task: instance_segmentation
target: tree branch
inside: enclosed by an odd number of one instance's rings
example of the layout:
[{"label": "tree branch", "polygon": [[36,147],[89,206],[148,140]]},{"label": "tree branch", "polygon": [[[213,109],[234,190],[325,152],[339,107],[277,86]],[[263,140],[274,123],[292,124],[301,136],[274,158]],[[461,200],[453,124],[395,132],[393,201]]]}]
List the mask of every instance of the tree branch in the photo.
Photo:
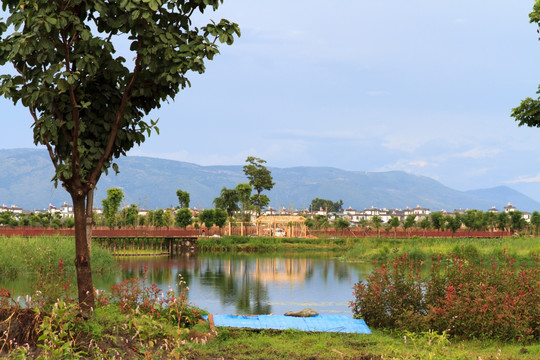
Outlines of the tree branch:
[{"label": "tree branch", "polygon": [[138,50],[132,77],[130,81],[126,87],[122,96],[122,100],[116,113],[115,121],[111,129],[108,141],[106,145],[105,150],[97,165],[94,169],[89,179],[92,184],[95,184],[99,178],[103,166],[106,160],[110,158],[112,155],[113,148],[121,121],[123,117],[126,107],[135,83],[141,70],[142,70],[141,61],[142,56],[139,50],[142,48],[142,36],[139,36],[138,41]]},{"label": "tree branch", "polygon": [[[68,83],[69,95],[70,96],[72,119],[74,122],[74,126],[72,132],[72,157],[71,161],[72,173],[72,178],[76,180],[78,186],[83,186],[79,175],[80,173],[80,156],[78,147],[80,124],[80,116],[74,86]],[[64,29],[61,32],[62,41],[64,46],[64,53],[66,72],[71,72],[70,45],[72,42],[67,40]]]}]

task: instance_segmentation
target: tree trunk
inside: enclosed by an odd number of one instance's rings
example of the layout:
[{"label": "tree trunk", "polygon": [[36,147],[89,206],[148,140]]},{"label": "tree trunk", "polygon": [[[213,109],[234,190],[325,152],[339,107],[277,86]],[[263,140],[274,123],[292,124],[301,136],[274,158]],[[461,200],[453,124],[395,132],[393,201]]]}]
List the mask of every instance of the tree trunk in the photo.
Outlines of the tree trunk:
[{"label": "tree trunk", "polygon": [[86,236],[88,248],[88,252],[91,257],[91,245],[92,237],[93,215],[93,194],[94,190],[92,188],[88,193],[87,197],[86,206]]},{"label": "tree trunk", "polygon": [[88,245],[86,223],[86,204],[84,195],[71,194],[73,203],[75,226],[75,249],[76,251],[75,264],[77,276],[77,280],[79,304],[82,316],[85,318],[89,317],[91,311],[95,305],[93,284],[91,271],[90,250]]}]

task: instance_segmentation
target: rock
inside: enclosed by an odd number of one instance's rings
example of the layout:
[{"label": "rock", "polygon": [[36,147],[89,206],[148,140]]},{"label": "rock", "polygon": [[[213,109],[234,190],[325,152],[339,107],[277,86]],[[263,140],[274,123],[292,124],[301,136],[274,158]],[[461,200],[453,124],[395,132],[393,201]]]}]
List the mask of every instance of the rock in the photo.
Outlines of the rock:
[{"label": "rock", "polygon": [[302,317],[312,317],[320,314],[315,310],[311,308],[307,308],[298,312],[290,311],[289,311],[284,314],[285,316]]}]

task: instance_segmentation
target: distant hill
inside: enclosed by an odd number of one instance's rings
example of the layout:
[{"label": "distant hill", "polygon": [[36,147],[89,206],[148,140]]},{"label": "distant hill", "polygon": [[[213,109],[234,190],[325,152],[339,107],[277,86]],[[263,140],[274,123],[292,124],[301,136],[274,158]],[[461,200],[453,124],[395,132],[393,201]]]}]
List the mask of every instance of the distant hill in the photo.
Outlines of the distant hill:
[{"label": "distant hill", "polygon": [[[476,209],[487,210],[494,206],[501,210],[509,202],[522,211],[540,210],[540,203],[506,186],[468,191],[456,191],[430,178],[397,171],[385,172],[368,172],[348,171],[327,167],[310,167],[276,168],[270,167],[276,185],[268,195],[274,208],[281,207],[301,209],[308,207],[314,197],[336,200],[342,199],[345,206],[361,210],[372,206],[389,209],[422,206],[433,210]],[[212,200],[217,197],[222,187],[233,188],[239,183],[248,182],[242,171],[242,166],[204,166],[183,162],[144,157],[126,157],[118,160],[120,172],[117,176],[111,173],[99,181],[94,205],[99,208],[108,188],[119,187],[124,190],[126,204],[134,203],[144,208],[153,209],[177,205],[176,190],[181,189],[190,192],[192,207],[207,208],[212,206]],[[11,150],[0,150],[0,202],[9,206],[13,204],[28,210],[45,208],[50,204],[60,206],[64,201],[71,202],[68,194],[61,188],[55,189],[50,181],[53,176],[53,167],[46,151],[35,149],[15,149]]]}]

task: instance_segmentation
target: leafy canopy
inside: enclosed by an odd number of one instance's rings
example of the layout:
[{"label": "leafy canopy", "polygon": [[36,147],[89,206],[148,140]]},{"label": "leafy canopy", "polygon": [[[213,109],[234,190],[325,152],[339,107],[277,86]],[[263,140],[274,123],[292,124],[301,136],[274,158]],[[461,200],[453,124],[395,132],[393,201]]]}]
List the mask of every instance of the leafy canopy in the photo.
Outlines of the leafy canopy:
[{"label": "leafy canopy", "polygon": [[189,208],[190,200],[190,194],[186,191],[184,191],[180,189],[178,189],[176,193],[180,206],[180,208]]},{"label": "leafy canopy", "polygon": [[343,201],[341,200],[334,202],[331,200],[324,199],[318,198],[314,198],[316,199],[312,199],[311,203],[310,208],[313,211],[318,211],[320,208],[329,212],[340,212],[343,208]]},{"label": "leafy canopy", "polygon": [[[223,0],[5,0],[2,8],[10,14],[5,22],[0,22],[0,65],[12,64],[16,71],[15,75],[7,74],[0,77],[0,93],[15,103],[20,102],[30,110],[33,120],[34,143],[46,145],[56,170],[55,181],[60,180],[69,192],[83,195],[97,183],[101,174],[111,166],[117,172],[113,159],[123,155],[134,146],[142,143],[154,129],[157,133],[156,121],[147,122],[142,119],[153,109],[159,108],[163,101],[173,99],[178,92],[190,84],[186,74],[190,71],[201,73],[205,71],[204,59],[212,60],[218,52],[216,41],[232,45],[235,36],[241,35],[238,26],[226,20],[216,23],[212,22],[200,28],[194,26],[191,18],[194,13],[217,8]],[[129,50],[128,59],[116,52],[126,45]]]},{"label": "leafy canopy", "polygon": [[102,200],[103,212],[105,218],[107,222],[107,226],[112,229],[116,223],[116,214],[117,214],[124,196],[122,189],[118,188],[108,188],[107,191],[107,197]]}]

